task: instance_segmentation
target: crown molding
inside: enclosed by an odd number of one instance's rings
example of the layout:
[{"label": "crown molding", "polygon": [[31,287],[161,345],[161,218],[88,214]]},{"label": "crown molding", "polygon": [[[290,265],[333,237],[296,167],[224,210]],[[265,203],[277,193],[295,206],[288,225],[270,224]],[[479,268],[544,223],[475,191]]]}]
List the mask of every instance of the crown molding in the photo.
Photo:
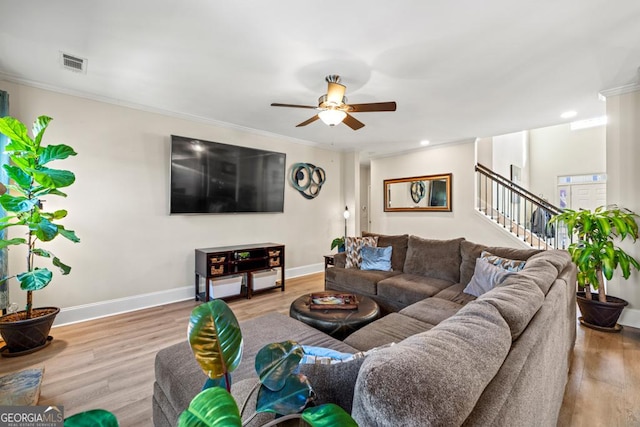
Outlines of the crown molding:
[{"label": "crown molding", "polygon": [[331,151],[343,151],[343,150],[332,148],[320,143],[302,139],[296,138],[226,122],[200,116],[183,113],[130,102],[77,90],[51,85],[19,77],[0,71],[0,80],[57,93],[128,108],[185,120],[202,123],[219,127],[245,132],[265,137],[282,139],[297,144],[310,146]]},{"label": "crown molding", "polygon": [[605,98],[605,99],[612,96],[616,96],[633,92],[640,91],[640,83],[635,83],[613,88],[604,90],[599,92],[599,95]]}]

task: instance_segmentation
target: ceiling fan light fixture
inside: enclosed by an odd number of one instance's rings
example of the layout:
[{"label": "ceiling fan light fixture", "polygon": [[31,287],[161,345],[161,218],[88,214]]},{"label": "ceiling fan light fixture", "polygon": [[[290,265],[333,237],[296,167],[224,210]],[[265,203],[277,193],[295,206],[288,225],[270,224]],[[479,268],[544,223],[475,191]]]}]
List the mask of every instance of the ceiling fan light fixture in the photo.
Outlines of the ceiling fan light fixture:
[{"label": "ceiling fan light fixture", "polygon": [[347,115],[344,111],[332,109],[328,109],[322,111],[318,113],[318,115],[322,121],[326,124],[330,126],[334,126],[342,122]]},{"label": "ceiling fan light fixture", "polygon": [[328,88],[326,96],[326,101],[331,104],[336,106],[340,105],[343,101],[344,96],[346,88],[344,85],[334,82],[328,82]]}]

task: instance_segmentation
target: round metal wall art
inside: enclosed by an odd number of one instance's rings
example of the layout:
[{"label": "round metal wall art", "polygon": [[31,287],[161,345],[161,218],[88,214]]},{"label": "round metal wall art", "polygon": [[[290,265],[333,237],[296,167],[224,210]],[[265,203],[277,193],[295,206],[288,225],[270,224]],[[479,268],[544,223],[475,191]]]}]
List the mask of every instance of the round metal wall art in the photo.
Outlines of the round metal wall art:
[{"label": "round metal wall art", "polygon": [[291,171],[290,180],[293,187],[300,192],[301,195],[307,199],[313,199],[319,195],[321,188],[325,181],[326,177],[325,171],[320,167],[318,167],[310,163],[296,163],[292,166]]}]

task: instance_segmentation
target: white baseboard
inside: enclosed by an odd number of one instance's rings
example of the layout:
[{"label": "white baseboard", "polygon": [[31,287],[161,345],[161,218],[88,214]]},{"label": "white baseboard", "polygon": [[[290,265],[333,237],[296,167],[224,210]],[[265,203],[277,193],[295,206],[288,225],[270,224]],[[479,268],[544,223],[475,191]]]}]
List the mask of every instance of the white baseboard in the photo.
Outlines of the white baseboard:
[{"label": "white baseboard", "polygon": [[[157,306],[192,299],[194,299],[194,287],[192,285],[178,288],[128,297],[71,307],[61,309],[54,322],[54,327],[66,325],[115,315]],[[285,274],[286,279],[298,277],[323,271],[324,267],[324,263],[318,263],[305,266],[286,269]]]},{"label": "white baseboard", "polygon": [[618,323],[622,325],[636,328],[640,328],[640,309],[625,308],[623,311]]},{"label": "white baseboard", "polygon": [[320,272],[324,271],[324,263],[316,263],[318,264],[313,264],[305,266],[288,269],[285,270],[285,277],[286,279],[303,276]]}]

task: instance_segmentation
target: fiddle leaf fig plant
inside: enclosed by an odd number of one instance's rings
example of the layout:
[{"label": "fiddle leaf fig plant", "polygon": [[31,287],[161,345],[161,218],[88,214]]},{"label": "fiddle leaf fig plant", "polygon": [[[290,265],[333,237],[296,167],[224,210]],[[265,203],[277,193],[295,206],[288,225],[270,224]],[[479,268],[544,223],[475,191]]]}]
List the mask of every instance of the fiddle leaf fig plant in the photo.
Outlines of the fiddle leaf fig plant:
[{"label": "fiddle leaf fig plant", "polygon": [[606,303],[606,295],[603,277],[611,281],[615,270],[619,268],[624,278],[629,279],[632,267],[640,271],[640,263],[618,246],[615,245],[615,241],[622,241],[630,237],[634,242],[639,238],[637,219],[638,215],[630,210],[611,205],[598,207],[594,211],[586,210],[580,210],[576,211],[568,209],[551,219],[549,223],[564,222],[570,231],[577,235],[577,240],[569,245],[568,250],[578,269],[577,279],[580,286],[585,288],[585,298],[591,299],[591,288],[598,291],[598,300]]},{"label": "fiddle leaf fig plant", "polygon": [[[243,342],[239,324],[234,314],[223,300],[214,300],[196,307],[192,312],[188,330],[188,338],[195,357],[208,378],[201,392],[193,398],[188,408],[179,416],[178,425],[182,427],[242,426],[251,422],[257,414],[265,412],[276,414],[280,416],[263,426],[273,426],[290,419],[303,419],[312,427],[335,425],[349,427],[357,425],[350,415],[339,406],[332,404],[309,407],[315,397],[312,387],[307,377],[295,372],[304,354],[302,346],[292,341],[288,341],[266,345],[256,355],[255,366],[259,380],[242,405],[240,411],[230,392],[231,386],[230,373],[238,367],[242,353]],[[242,416],[250,398],[257,389],[256,411],[243,422]]]},{"label": "fiddle leaf fig plant", "polygon": [[25,246],[27,250],[26,263],[26,271],[11,276],[0,278],[0,283],[15,277],[20,284],[21,289],[27,292],[25,315],[27,319],[32,317],[32,292],[44,288],[52,281],[53,272],[47,268],[36,267],[35,257],[50,259],[53,266],[57,267],[63,275],[69,274],[71,267],[65,264],[53,253],[40,247],[39,243],[49,242],[59,235],[75,243],[80,242],[74,231],[67,229],[57,221],[67,217],[67,211],[62,209],[50,212],[44,210],[44,196],[67,196],[59,189],[72,185],[76,176],[70,171],[51,168],[49,164],[54,161],[65,159],[76,154],[73,148],[63,144],[42,146],[42,137],[52,118],[40,115],[34,122],[32,128],[33,138],[29,137],[27,127],[20,121],[12,117],[0,118],[0,132],[8,137],[11,141],[4,147],[12,163],[3,165],[5,171],[13,183],[7,186],[9,192],[0,195],[0,204],[7,214],[0,219],[0,230],[12,228],[13,236],[21,236],[18,231],[23,229],[22,237],[14,237],[10,239],[0,239],[0,248],[15,246]]}]

